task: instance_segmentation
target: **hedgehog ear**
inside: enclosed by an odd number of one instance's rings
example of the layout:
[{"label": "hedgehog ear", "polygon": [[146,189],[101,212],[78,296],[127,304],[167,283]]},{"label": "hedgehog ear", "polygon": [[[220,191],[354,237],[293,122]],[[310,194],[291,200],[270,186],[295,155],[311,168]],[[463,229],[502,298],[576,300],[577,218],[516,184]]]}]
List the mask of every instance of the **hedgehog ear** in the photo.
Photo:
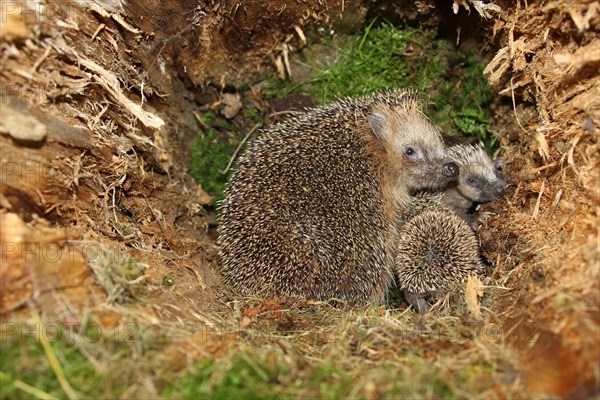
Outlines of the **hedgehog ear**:
[{"label": "hedgehog ear", "polygon": [[493,161],[494,165],[497,170],[500,170],[504,167],[505,163],[503,159],[501,158],[499,158]]},{"label": "hedgehog ear", "polygon": [[371,129],[376,137],[381,140],[384,138],[384,134],[388,123],[386,116],[380,112],[374,112],[369,118],[368,122]]}]

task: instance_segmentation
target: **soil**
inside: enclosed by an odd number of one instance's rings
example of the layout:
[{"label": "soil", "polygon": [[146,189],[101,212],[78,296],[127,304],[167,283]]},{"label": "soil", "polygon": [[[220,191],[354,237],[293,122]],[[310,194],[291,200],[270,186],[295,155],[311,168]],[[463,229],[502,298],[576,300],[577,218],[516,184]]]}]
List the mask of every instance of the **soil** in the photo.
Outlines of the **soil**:
[{"label": "soil", "polygon": [[[403,2],[292,2],[180,1],[146,2],[132,0],[123,4],[119,1],[98,1],[85,8],[72,3],[48,2],[38,11],[19,9],[2,21],[0,77],[2,102],[0,207],[2,252],[0,309],[2,321],[29,317],[32,308],[40,310],[45,318],[70,323],[86,310],[108,327],[135,314],[137,319],[191,326],[205,325],[212,315],[231,312],[230,296],[214,272],[217,261],[214,237],[208,234],[211,197],[187,174],[190,144],[200,123],[194,114],[203,109],[220,109],[224,93],[237,93],[275,70],[286,77],[285,57],[305,46],[299,31],[311,38],[322,29],[348,32],[364,25],[366,18],[383,10],[399,20],[440,27],[441,34],[458,35],[462,18],[447,19],[455,15],[436,1],[420,1],[406,9]],[[594,0],[534,2],[495,1],[499,9],[478,10],[474,1],[454,1],[460,16],[477,15],[478,28],[461,31],[495,54],[488,67],[489,79],[498,94],[492,131],[498,139],[512,185],[505,199],[484,209],[496,213],[479,229],[485,256],[496,264],[492,285],[508,289],[492,301],[519,359],[528,393],[542,392],[567,397],[591,396],[598,391],[600,334],[599,250],[600,154],[598,143],[600,116],[600,35],[600,6]],[[127,277],[125,284],[106,283],[94,269],[107,254],[115,258]],[[282,104],[269,104],[276,112],[311,106],[311,99],[298,96]],[[114,298],[110,295],[113,288],[124,288],[126,295]],[[131,263],[139,265],[133,276],[127,276]]]}]

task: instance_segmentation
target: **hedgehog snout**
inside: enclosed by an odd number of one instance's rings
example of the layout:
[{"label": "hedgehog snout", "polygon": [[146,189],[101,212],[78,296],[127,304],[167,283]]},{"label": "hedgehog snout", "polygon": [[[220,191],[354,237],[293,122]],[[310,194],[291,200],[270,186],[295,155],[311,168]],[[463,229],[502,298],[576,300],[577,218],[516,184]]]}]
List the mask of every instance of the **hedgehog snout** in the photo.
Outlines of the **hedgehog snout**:
[{"label": "hedgehog snout", "polygon": [[450,162],[443,165],[443,167],[442,172],[445,177],[450,178],[457,178],[459,175],[459,166],[454,162]]},{"label": "hedgehog snout", "polygon": [[507,189],[509,185],[509,182],[502,176],[500,176],[496,182],[494,189],[495,194],[499,197],[503,196],[506,192]]}]

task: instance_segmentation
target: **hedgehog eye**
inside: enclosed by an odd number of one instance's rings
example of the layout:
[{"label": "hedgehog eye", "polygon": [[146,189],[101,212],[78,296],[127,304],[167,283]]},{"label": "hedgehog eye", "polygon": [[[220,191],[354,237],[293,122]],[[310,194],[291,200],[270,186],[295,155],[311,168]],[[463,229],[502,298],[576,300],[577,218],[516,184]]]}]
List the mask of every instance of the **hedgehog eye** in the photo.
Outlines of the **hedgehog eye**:
[{"label": "hedgehog eye", "polygon": [[413,156],[417,153],[416,152],[412,147],[408,147],[404,149],[404,154],[408,156]]},{"label": "hedgehog eye", "polygon": [[472,185],[475,185],[478,181],[479,180],[475,177],[471,176],[467,178],[467,182]]}]

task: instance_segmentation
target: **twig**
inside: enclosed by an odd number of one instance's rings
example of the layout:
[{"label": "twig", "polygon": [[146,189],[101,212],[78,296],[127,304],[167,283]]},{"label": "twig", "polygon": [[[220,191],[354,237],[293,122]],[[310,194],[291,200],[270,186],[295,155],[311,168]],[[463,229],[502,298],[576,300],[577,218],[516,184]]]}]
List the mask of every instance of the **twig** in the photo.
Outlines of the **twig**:
[{"label": "twig", "polygon": [[[306,45],[307,43],[307,39],[299,25],[294,25],[293,27],[303,44]],[[342,8],[343,6],[343,1],[342,3]]]},{"label": "twig", "polygon": [[555,167],[559,163],[556,161],[553,162],[545,165],[531,170],[532,173],[537,173],[549,168]]},{"label": "twig", "polygon": [[515,96],[514,91],[513,80],[511,77],[511,95],[512,99],[513,109],[515,116],[517,122],[519,126],[522,130],[523,132],[528,133],[522,125],[519,119],[516,108]]},{"label": "twig", "polygon": [[193,114],[199,124],[203,126],[203,128],[207,129],[209,128],[208,126],[202,119],[196,111],[192,111]]},{"label": "twig", "polygon": [[225,169],[220,171],[221,174],[226,174],[230,169],[233,163],[237,157],[241,149],[250,136],[262,125],[262,122],[257,122],[254,126],[245,136],[240,143],[234,152],[228,164]]},{"label": "twig", "polygon": [[94,78],[113,98],[127,110],[141,121],[141,123],[147,127],[158,129],[162,127],[165,123],[161,118],[153,114],[142,109],[142,107],[126,97],[124,93],[121,91],[119,82],[116,76],[111,72],[92,61],[82,57],[79,61],[81,65],[94,72]]},{"label": "twig", "polygon": [[30,71],[30,73],[34,74],[37,69],[49,55],[52,48],[52,46],[48,46],[45,51],[40,58],[37,59],[33,65]]},{"label": "twig", "polygon": [[92,36],[91,38],[92,42],[100,32],[101,31],[106,27],[106,24],[102,23],[101,23],[95,31]]},{"label": "twig", "polygon": [[271,118],[275,116],[282,115],[293,114],[291,115],[298,114],[302,114],[305,112],[301,111],[285,110],[284,111],[280,111],[272,113],[268,115],[268,118]]},{"label": "twig", "polygon": [[[57,398],[49,394],[22,381],[17,379],[12,382],[15,388],[22,390],[22,391],[39,399],[46,400],[58,400]],[[0,377],[2,380],[6,379],[10,379],[9,375],[5,373],[0,371]]]},{"label": "twig", "polygon": [[533,210],[532,217],[535,221],[537,219],[540,209],[541,200],[543,193],[544,195],[545,187],[545,180],[542,180],[542,183],[540,191]]},{"label": "twig", "polygon": [[9,306],[0,310],[0,315],[6,314],[22,307],[28,303],[31,299],[31,296],[29,296],[17,302],[16,302]]},{"label": "twig", "polygon": [[[157,214],[151,206],[146,196],[144,196],[144,199],[146,204],[148,208],[151,212],[163,235],[163,237],[168,237],[167,233],[164,228],[161,222],[162,214]],[[169,241],[164,242],[169,246],[169,248],[175,252],[177,255],[178,253],[178,249],[174,249],[172,245],[171,245]]]},{"label": "twig", "polygon": [[287,70],[288,76],[290,78],[292,77],[292,73],[291,66],[289,60],[289,46],[285,42],[282,46],[282,52],[285,69]]},{"label": "twig", "polygon": [[102,16],[106,18],[112,19],[122,26],[124,28],[130,32],[137,34],[141,34],[144,32],[129,24],[120,14],[116,13],[111,13],[99,5],[98,5],[93,2],[88,2],[88,7]]},{"label": "twig", "polygon": [[[71,400],[77,400],[78,396],[72,387],[67,380],[62,369],[58,360],[52,348],[48,342],[44,334],[43,333],[39,335],[39,339],[42,345],[48,361],[57,378],[61,387],[67,396]],[[33,310],[33,316],[36,322],[41,330],[42,323],[41,319],[37,311]]]}]

